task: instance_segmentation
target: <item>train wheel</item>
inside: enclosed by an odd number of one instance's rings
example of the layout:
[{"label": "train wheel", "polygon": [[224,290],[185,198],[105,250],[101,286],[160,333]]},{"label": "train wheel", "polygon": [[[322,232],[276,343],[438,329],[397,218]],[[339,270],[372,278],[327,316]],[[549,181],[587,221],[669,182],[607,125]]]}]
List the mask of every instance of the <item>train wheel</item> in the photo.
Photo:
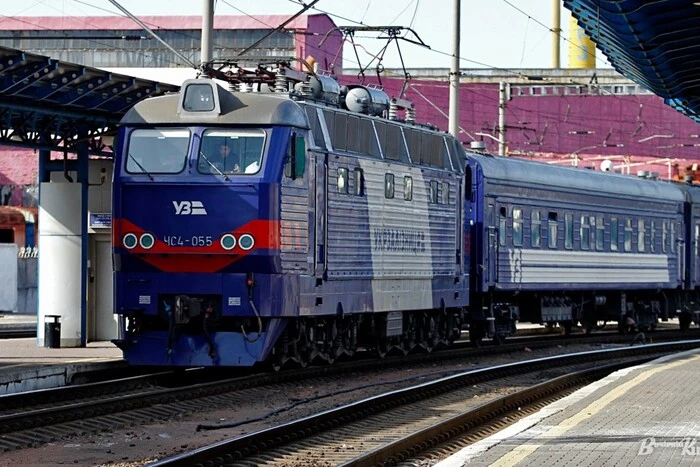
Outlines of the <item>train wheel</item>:
[{"label": "train wheel", "polygon": [[688,313],[681,313],[678,318],[679,320],[680,330],[685,331],[689,330],[692,323],[692,318],[690,314]]}]

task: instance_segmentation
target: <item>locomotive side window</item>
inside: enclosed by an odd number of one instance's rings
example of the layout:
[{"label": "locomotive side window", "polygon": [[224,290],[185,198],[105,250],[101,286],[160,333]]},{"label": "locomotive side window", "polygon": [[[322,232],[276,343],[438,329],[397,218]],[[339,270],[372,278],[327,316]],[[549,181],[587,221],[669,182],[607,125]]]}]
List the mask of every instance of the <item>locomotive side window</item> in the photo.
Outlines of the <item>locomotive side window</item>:
[{"label": "locomotive side window", "polygon": [[434,180],[431,180],[429,186],[429,202],[435,204],[438,202],[438,182]]},{"label": "locomotive side window", "polygon": [[325,149],[326,146],[323,133],[318,115],[318,109],[314,108],[315,107],[306,106],[305,110],[310,123],[310,127],[313,135],[314,142],[316,146]]},{"label": "locomotive side window", "polygon": [[265,134],[263,130],[206,130],[202,135],[197,166],[200,173],[207,174],[254,174],[258,172],[262,163],[262,154],[264,146]]},{"label": "locomotive side window", "polygon": [[604,220],[603,216],[597,216],[596,220],[595,231],[595,240],[596,250],[601,251],[604,249]]},{"label": "locomotive side window", "polygon": [[128,173],[137,174],[166,173],[179,173],[184,169],[186,161],[190,138],[190,130],[182,129],[138,129],[131,132],[128,142],[128,150],[125,168]]},{"label": "locomotive side window", "polygon": [[581,248],[583,250],[590,250],[590,235],[591,229],[589,217],[586,215],[580,216],[580,226]]},{"label": "locomotive side window", "polygon": [[507,211],[506,207],[501,207],[499,211],[499,246],[506,246],[507,228]]},{"label": "locomotive side window", "polygon": [[392,124],[378,123],[377,126],[378,130],[382,126],[386,126],[386,139],[385,143],[382,147],[383,153],[386,159],[408,162],[408,155],[400,126]]},{"label": "locomotive side window", "polygon": [[368,141],[362,142],[360,136],[360,121],[359,117],[350,115],[352,116],[347,116],[347,142],[346,147],[347,151],[355,153],[367,152],[364,147]]},{"label": "locomotive side window", "polygon": [[557,221],[558,215],[556,212],[548,212],[548,244],[549,248],[557,248],[558,234],[558,225]]},{"label": "locomotive side window", "polygon": [[377,137],[371,120],[363,119],[360,122],[359,130],[361,145],[360,149],[363,154],[368,154],[377,157],[381,157]]},{"label": "locomotive side window", "polygon": [[565,216],[565,249],[573,249],[574,235],[574,229],[573,214],[567,213]]},{"label": "locomotive side window", "polygon": [[360,168],[354,168],[354,194],[357,196],[364,196],[364,181],[363,170]]},{"label": "locomotive side window", "polygon": [[532,210],[530,219],[531,247],[539,247],[541,240],[540,241],[541,233],[541,223],[540,212],[536,210]]},{"label": "locomotive side window", "polygon": [[523,246],[523,220],[522,209],[518,208],[513,208],[513,246]]},{"label": "locomotive side window", "polygon": [[633,231],[632,224],[632,219],[626,218],[624,226],[624,251],[629,252],[632,248],[632,235]]},{"label": "locomotive side window", "polygon": [[655,252],[656,250],[656,221],[651,219],[650,224],[650,236],[649,234],[650,240],[649,244],[650,246],[650,252]]},{"label": "locomotive side window", "polygon": [[610,250],[613,251],[618,251],[618,239],[619,231],[618,218],[612,217],[610,221],[610,229],[611,233]]},{"label": "locomotive side window", "polygon": [[347,115],[340,112],[336,112],[334,119],[334,131],[332,135],[332,141],[334,149],[346,151],[347,149],[347,134],[348,128]]},{"label": "locomotive side window", "polygon": [[337,168],[337,187],[338,193],[343,194],[348,194],[348,169],[343,167]]},{"label": "locomotive side window", "polygon": [[395,198],[394,197],[395,185],[394,175],[392,174],[385,174],[385,197],[391,199]]},{"label": "locomotive side window", "polygon": [[404,176],[404,200],[409,201],[413,200],[412,199],[412,192],[413,190],[412,177],[408,176]]},{"label": "locomotive side window", "polygon": [[645,250],[645,240],[646,242],[645,233],[645,220],[643,219],[638,219],[638,239],[637,237],[638,251],[640,252],[644,252]]}]

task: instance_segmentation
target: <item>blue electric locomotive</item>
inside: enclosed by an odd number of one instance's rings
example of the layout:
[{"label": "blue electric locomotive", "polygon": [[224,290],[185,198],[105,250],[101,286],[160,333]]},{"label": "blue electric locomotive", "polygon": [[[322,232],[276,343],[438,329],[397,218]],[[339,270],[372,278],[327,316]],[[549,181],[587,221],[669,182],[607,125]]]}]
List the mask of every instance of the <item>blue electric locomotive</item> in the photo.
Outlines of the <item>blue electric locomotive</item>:
[{"label": "blue electric locomotive", "polygon": [[314,360],[330,362],[364,347],[382,355],[392,350],[402,352],[449,343],[459,336],[469,298],[469,253],[465,251],[463,149],[451,135],[397,120],[397,112],[409,107],[375,89],[359,86],[341,90],[332,78],[315,75],[308,78],[285,67],[278,69],[241,70],[235,76],[246,92],[230,92],[211,78],[185,81],[179,93],[145,100],[133,107],[122,119],[116,152],[113,188],[113,227],[115,311],[120,317],[120,335],[116,342],[129,363],[147,365],[199,366],[248,366],[265,361],[279,367],[289,361],[304,365]]}]

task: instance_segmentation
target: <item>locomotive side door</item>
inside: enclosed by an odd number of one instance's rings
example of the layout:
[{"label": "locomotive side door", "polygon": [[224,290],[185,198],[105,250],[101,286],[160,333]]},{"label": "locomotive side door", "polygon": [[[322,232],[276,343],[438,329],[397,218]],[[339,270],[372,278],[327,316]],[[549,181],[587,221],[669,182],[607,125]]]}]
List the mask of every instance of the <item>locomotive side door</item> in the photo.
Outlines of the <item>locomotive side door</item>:
[{"label": "locomotive side door", "polygon": [[315,160],[315,226],[314,265],[315,277],[319,278],[323,278],[327,269],[327,234],[326,230],[327,222],[327,162],[328,153],[317,153]]}]

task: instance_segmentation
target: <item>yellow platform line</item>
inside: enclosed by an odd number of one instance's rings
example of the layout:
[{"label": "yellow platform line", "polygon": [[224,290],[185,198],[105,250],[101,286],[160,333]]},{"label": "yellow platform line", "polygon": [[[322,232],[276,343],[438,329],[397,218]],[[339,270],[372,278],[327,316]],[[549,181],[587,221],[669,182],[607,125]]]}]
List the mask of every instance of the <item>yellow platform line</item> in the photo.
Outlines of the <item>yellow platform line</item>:
[{"label": "yellow platform line", "polygon": [[510,452],[492,464],[492,466],[503,467],[514,466],[524,460],[552,438],[559,437],[576,426],[583,421],[589,419],[628,391],[656,374],[691,362],[700,359],[700,354],[692,357],[646,370],[631,380],[612,390],[571,417],[534,438],[530,442],[516,447]]}]

